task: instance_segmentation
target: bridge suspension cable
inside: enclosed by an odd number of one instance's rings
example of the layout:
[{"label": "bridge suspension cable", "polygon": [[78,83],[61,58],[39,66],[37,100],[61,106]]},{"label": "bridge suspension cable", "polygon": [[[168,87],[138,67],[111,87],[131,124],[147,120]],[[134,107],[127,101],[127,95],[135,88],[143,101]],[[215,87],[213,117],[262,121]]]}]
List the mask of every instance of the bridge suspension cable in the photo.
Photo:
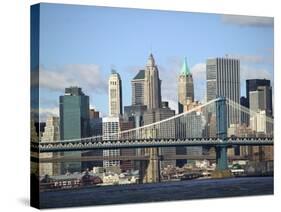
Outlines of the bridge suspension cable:
[{"label": "bridge suspension cable", "polygon": [[[119,140],[126,139],[130,140],[137,139],[163,139],[202,138],[216,138],[216,102],[220,99],[218,98],[210,101],[204,104],[199,105],[187,111],[162,120],[139,127],[115,133],[103,135],[82,138],[53,141],[51,142],[77,142],[75,141],[84,142],[96,142],[110,140]],[[228,120],[228,126],[230,134],[237,135],[243,137],[245,137],[247,133],[264,130],[265,134],[265,137],[273,136],[273,118],[263,114],[263,120],[265,120],[264,126],[259,126],[262,124],[257,122],[257,116],[261,114],[257,111],[253,111],[229,99],[226,99],[227,108],[227,112],[232,119]],[[48,143],[47,141],[46,141],[40,143]]]}]

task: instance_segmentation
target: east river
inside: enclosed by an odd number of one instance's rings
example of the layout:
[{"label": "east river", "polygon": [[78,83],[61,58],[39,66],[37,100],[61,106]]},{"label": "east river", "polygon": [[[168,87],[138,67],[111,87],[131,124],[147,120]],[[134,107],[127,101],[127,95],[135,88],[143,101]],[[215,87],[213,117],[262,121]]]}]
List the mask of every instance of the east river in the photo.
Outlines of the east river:
[{"label": "east river", "polygon": [[182,181],[151,184],[142,184],[109,186],[85,188],[73,189],[68,190],[50,191],[41,192],[40,195],[41,208],[69,207],[76,206],[103,205],[112,204],[133,203],[146,202],[165,201],[186,200],[206,198],[231,197],[237,196],[260,195],[268,195],[273,194],[273,177],[247,177],[243,178],[211,179]]}]

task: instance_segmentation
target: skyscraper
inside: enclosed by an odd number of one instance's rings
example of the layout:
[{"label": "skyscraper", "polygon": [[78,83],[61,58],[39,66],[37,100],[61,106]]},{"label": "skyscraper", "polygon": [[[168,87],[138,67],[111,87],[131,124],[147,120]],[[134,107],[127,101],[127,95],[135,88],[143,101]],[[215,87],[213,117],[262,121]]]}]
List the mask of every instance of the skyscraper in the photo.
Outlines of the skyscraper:
[{"label": "skyscraper", "polygon": [[271,89],[267,86],[258,86],[256,91],[250,91],[249,94],[250,117],[250,123],[252,130],[253,130],[258,133],[262,133],[267,134],[269,135],[273,133],[273,128],[272,124],[267,121],[267,117],[271,116],[272,112],[269,108],[270,107],[270,103],[269,102],[271,98]]},{"label": "skyscraper", "polygon": [[[61,140],[73,139],[77,139],[89,136],[89,97],[83,93],[81,88],[77,87],[70,87],[65,89],[65,93],[64,96],[60,96],[60,132]],[[81,162],[67,162],[62,165],[62,174],[66,172],[66,171],[73,172],[81,171]],[[67,152],[63,154],[65,157],[70,156],[75,156],[80,157],[82,152]]]},{"label": "skyscraper", "polygon": [[150,54],[150,55],[147,62],[145,70],[144,90],[144,105],[147,105],[147,109],[159,108],[161,105],[161,82],[159,78],[159,75],[157,66],[156,66],[154,58],[152,54]]},{"label": "skyscraper", "polygon": [[145,70],[140,70],[136,76],[135,76],[131,82],[132,88],[132,105],[144,105],[144,90],[145,74]]},{"label": "skyscraper", "polygon": [[246,80],[246,93],[249,104],[249,108],[250,106],[250,92],[255,91],[259,91],[260,94],[258,95],[264,95],[262,96],[264,97],[260,96],[260,103],[258,103],[263,105],[260,105],[260,109],[265,110],[266,110],[267,114],[269,115],[273,115],[272,100],[272,88],[270,84],[270,80],[264,79],[248,79],[250,80]]},{"label": "skyscraper", "polygon": [[[145,111],[143,116],[144,124],[145,125],[151,124],[162,120],[166,119],[175,115],[175,111],[170,109],[169,106],[168,102],[162,102],[162,104],[161,108],[152,109]],[[175,136],[175,123],[172,119],[171,121],[163,123],[161,127],[161,130],[155,131],[152,128],[151,131],[146,132],[148,137],[170,138],[174,138]],[[167,156],[170,155],[176,155],[176,147],[160,147],[159,150],[160,154]],[[169,165],[173,166],[177,165],[175,160],[168,160],[166,161],[161,161],[161,167],[165,167]],[[148,152],[151,150],[144,150]]]},{"label": "skyscraper", "polygon": [[[186,128],[186,133],[185,137],[190,138],[202,138],[204,127],[205,127],[203,123],[204,123],[204,117],[202,113],[194,111],[188,114],[187,113],[187,117],[188,121],[185,126]],[[186,147],[187,155],[202,155],[202,151],[203,153],[202,147]]]},{"label": "skyscraper", "polygon": [[[46,142],[54,142],[60,140],[59,129],[59,118],[55,116],[49,116],[47,119],[45,129],[42,136],[41,141]],[[55,175],[60,175],[59,164],[55,163],[39,163],[39,167],[40,176],[48,175],[50,176]],[[59,154],[57,153],[40,153],[40,158],[50,158],[55,157]]]},{"label": "skyscraper", "polygon": [[[94,109],[90,109],[89,114],[89,123],[90,127],[89,136],[101,136],[102,134],[102,119],[99,115],[99,111],[97,111]],[[94,167],[101,167],[103,166],[103,162],[101,161],[83,161],[82,164],[82,169],[85,170],[89,169],[90,170]],[[82,152],[82,157],[87,156],[103,156],[103,150],[101,149],[93,149],[95,150],[86,151]]]},{"label": "skyscraper", "polygon": [[[134,168],[134,161],[130,160],[124,160],[120,161],[120,169],[124,172],[135,169]],[[120,131],[124,131],[129,130],[134,128],[134,122],[131,120],[127,120],[121,119],[119,123],[120,127]],[[124,149],[120,149],[120,155],[123,156],[129,157],[137,155],[136,154],[136,149],[134,148],[122,148]],[[122,135],[121,138],[123,138]]]},{"label": "skyscraper", "polygon": [[[230,99],[240,105],[240,60],[226,57],[224,58],[215,58],[207,60],[206,72],[207,76],[206,75],[207,83],[207,101],[214,99],[221,96]],[[228,107],[227,109],[228,115],[227,120],[228,126],[231,124],[236,124],[240,122],[240,116],[239,111],[233,108]]]},{"label": "skyscraper", "polygon": [[[120,131],[120,121],[119,117],[114,117],[110,116],[112,117],[104,117],[102,121],[103,123],[103,128],[102,126],[103,134],[103,138],[104,140],[117,139],[118,137],[117,133]],[[120,167],[120,161],[116,160],[104,160],[103,163],[103,167],[105,168],[111,166],[116,166]],[[103,156],[119,156],[120,154],[120,149],[115,149],[111,150],[103,150]]]},{"label": "skyscraper", "polygon": [[250,100],[250,92],[258,90],[258,87],[262,88],[262,86],[265,87],[264,90],[266,90],[266,98],[265,102],[267,113],[272,115],[273,114],[272,103],[272,88],[270,85],[270,80],[264,79],[250,79],[246,80],[246,96],[249,104]]},{"label": "skyscraper", "polygon": [[109,116],[113,116],[117,117],[121,115],[122,115],[122,83],[120,75],[114,70],[112,70],[109,79],[108,84],[109,102]]},{"label": "skyscraper", "polygon": [[[250,129],[254,132],[256,136],[260,137],[265,136],[273,136],[273,124],[268,121],[268,117],[272,116],[272,91],[269,80],[263,80],[255,79],[253,80],[247,80],[246,84],[247,86],[247,94],[249,98],[250,118],[249,116]],[[273,147],[269,146],[251,146],[249,151],[251,156],[254,160],[258,159],[259,160],[273,160]]]},{"label": "skyscraper", "polygon": [[187,60],[185,57],[184,60],[181,70],[178,80],[178,112],[181,113],[183,112],[183,108],[185,104],[186,104],[188,100],[191,102],[195,101],[194,100],[194,88],[192,75],[188,67]]}]

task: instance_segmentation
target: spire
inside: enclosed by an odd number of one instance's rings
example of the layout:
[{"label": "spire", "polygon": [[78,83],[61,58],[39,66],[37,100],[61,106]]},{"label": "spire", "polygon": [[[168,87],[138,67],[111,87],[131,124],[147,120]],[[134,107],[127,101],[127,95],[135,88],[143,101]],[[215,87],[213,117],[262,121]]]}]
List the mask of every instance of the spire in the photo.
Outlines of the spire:
[{"label": "spire", "polygon": [[187,58],[185,56],[184,60],[181,70],[181,75],[190,75],[191,73],[188,66],[187,62]]},{"label": "spire", "polygon": [[155,66],[155,61],[153,56],[151,52],[150,54],[147,62],[147,66]]}]

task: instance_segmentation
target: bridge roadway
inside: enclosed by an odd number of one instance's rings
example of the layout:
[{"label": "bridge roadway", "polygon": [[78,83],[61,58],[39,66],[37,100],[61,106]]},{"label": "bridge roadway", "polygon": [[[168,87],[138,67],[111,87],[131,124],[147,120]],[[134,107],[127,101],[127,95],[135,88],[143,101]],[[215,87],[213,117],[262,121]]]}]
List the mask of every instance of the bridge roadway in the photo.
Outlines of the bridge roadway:
[{"label": "bridge roadway", "polygon": [[[144,155],[140,156],[90,156],[72,157],[68,156],[68,157],[61,156],[46,158],[41,158],[39,159],[40,163],[52,163],[69,162],[73,162],[82,161],[80,162],[89,161],[93,161],[114,160],[122,160],[129,161],[127,160],[134,161],[146,161],[150,160],[150,156],[148,155]],[[159,156],[160,160],[175,160],[179,159],[196,160],[216,160],[216,157],[213,155],[199,155],[201,156],[195,155],[172,155],[168,156],[162,155],[163,156]],[[228,159],[231,160],[244,160],[248,158],[241,156],[240,156],[229,156]]]},{"label": "bridge roadway", "polygon": [[56,142],[49,142],[31,143],[31,151],[50,152],[80,151],[99,149],[110,149],[133,148],[142,148],[165,147],[188,146],[216,146],[223,145],[227,147],[231,147],[235,145],[244,146],[242,145],[250,146],[273,145],[273,138],[264,138],[228,138],[224,141],[218,138],[196,138],[178,139],[174,138],[156,139],[129,139],[107,140],[103,140],[85,139]]}]

